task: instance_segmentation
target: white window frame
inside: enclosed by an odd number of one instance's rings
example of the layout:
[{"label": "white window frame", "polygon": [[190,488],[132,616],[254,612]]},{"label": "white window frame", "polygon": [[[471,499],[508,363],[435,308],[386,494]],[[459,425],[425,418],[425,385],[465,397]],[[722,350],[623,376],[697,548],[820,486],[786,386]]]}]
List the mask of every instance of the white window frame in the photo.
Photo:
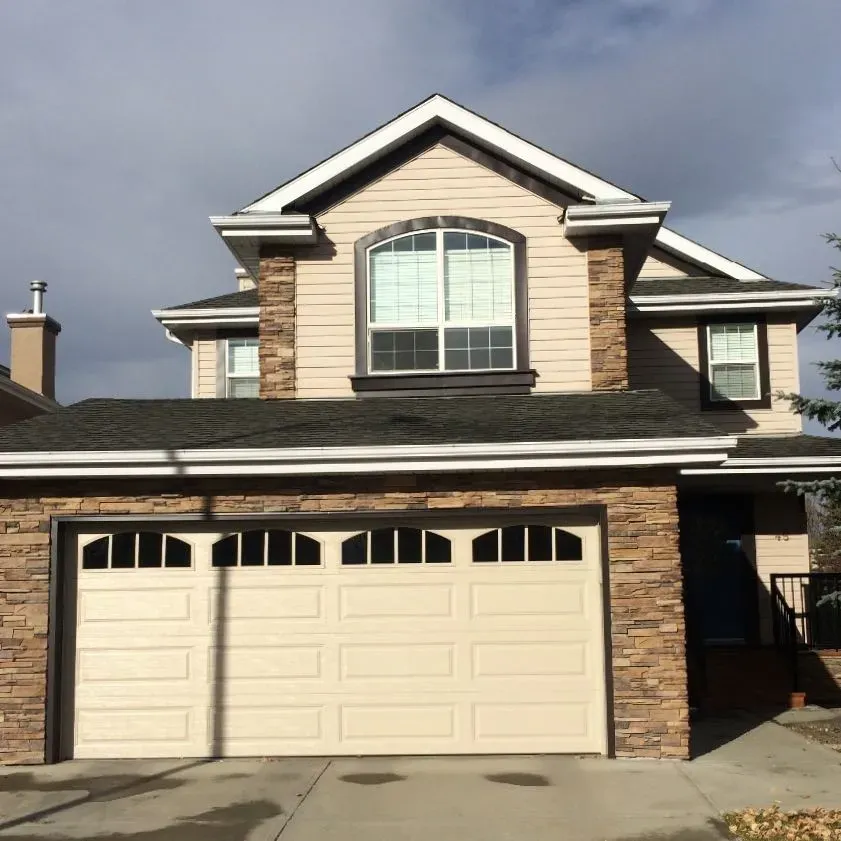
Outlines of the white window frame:
[{"label": "white window frame", "polygon": [[[759,339],[759,323],[747,321],[710,323],[706,325],[706,335],[708,382],[709,393],[708,398],[711,403],[736,403],[746,401],[754,401],[762,399],[762,390]],[[749,397],[730,398],[723,396],[716,396],[714,385],[714,367],[725,365],[743,365],[747,364],[744,359],[736,360],[713,360],[712,329],[718,328],[751,326],[753,330],[754,344],[754,358],[752,362],[755,370],[756,393]]]},{"label": "white window frame", "polygon": [[[504,238],[483,232],[462,228],[450,227],[426,229],[405,232],[374,243],[366,249],[366,321],[367,325],[366,348],[367,373],[379,376],[402,376],[427,373],[471,373],[491,371],[517,371],[517,308],[515,283],[516,273],[516,257],[515,244]],[[437,290],[438,294],[437,307],[438,320],[434,323],[408,325],[410,324],[373,323],[371,316],[371,252],[393,241],[423,233],[436,233]],[[511,257],[511,317],[505,320],[463,320],[448,322],[445,318],[444,234],[449,232],[474,234],[503,243],[510,249]],[[512,332],[512,365],[507,368],[488,368],[448,369],[444,367],[445,357],[445,330],[471,327],[510,327]],[[416,369],[389,371],[372,371],[372,331],[424,330],[433,329],[438,330],[438,369]]]},{"label": "white window frame", "polygon": [[256,380],[258,392],[259,395],[259,363],[258,366],[258,375],[248,375],[233,373],[230,369],[230,342],[253,342],[259,353],[259,339],[252,337],[233,337],[225,340],[225,397],[232,399],[230,384],[232,379],[251,380]]}]

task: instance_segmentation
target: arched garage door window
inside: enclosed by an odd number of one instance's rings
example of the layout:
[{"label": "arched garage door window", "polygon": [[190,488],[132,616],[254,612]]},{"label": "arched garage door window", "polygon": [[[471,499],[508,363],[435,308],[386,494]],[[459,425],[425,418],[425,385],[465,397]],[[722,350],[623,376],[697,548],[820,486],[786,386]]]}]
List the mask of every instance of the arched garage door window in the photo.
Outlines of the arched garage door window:
[{"label": "arched garage door window", "polygon": [[192,545],[173,536],[154,532],[140,531],[142,532],[120,532],[102,537],[85,545],[82,550],[82,570],[172,568],[190,568],[192,564]]},{"label": "arched garage door window", "polygon": [[345,540],[342,545],[342,565],[447,563],[451,563],[451,544],[448,539],[434,532],[408,527],[384,528],[360,533]]},{"label": "arched garage door window", "polygon": [[473,561],[477,563],[492,562],[530,562],[581,561],[583,557],[583,546],[581,538],[563,529],[542,525],[511,525],[486,532],[473,540]]},{"label": "arched garage door window", "polygon": [[215,543],[212,549],[212,567],[310,566],[319,566],[322,560],[322,547],[318,541],[306,535],[286,530],[274,529],[270,530],[252,530],[228,535]]}]

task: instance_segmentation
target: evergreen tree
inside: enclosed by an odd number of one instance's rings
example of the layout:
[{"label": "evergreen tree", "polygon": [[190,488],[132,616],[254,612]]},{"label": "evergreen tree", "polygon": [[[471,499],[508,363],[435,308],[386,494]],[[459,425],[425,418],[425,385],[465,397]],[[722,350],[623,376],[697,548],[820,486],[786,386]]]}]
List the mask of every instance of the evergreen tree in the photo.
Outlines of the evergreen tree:
[{"label": "evergreen tree", "polygon": [[[828,397],[814,398],[796,394],[785,394],[784,397],[790,401],[793,411],[810,420],[816,420],[831,433],[841,430],[841,400],[833,400]],[[837,524],[841,528],[841,479],[832,477],[813,481],[791,481],[784,483],[786,489],[802,494],[809,493],[819,495],[824,512],[833,510],[839,518]],[[822,305],[821,320],[817,327],[829,340],[841,336],[841,268],[832,267],[832,287],[839,292],[839,296],[825,298]],[[841,359],[831,359],[816,363],[828,392],[841,392]],[[841,234],[826,234],[825,239],[833,247],[841,252]]]}]

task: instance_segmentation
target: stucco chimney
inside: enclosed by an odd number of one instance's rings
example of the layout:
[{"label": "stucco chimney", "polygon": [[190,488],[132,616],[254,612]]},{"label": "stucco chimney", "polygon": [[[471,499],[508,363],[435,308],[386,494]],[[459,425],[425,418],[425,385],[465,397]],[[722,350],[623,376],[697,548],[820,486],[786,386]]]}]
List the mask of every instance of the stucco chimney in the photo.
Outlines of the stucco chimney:
[{"label": "stucco chimney", "polygon": [[247,270],[243,268],[237,267],[235,270],[235,274],[237,281],[238,291],[244,291],[256,288],[254,280]]},{"label": "stucco chimney", "polygon": [[43,298],[47,285],[44,281],[31,281],[30,288],[33,295],[32,310],[23,313],[6,315],[11,334],[10,378],[17,383],[48,398],[55,399],[56,339],[61,329],[61,325],[43,312]]}]

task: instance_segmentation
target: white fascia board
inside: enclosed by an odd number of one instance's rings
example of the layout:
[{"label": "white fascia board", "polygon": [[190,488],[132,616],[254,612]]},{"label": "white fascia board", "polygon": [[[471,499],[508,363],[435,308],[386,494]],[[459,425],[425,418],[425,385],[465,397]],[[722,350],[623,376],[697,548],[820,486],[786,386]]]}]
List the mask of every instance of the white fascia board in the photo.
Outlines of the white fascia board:
[{"label": "white fascia board", "polygon": [[564,224],[564,235],[568,238],[593,234],[614,233],[622,233],[630,229],[641,227],[655,228],[661,224],[662,218],[658,216],[641,216],[643,217],[619,218],[615,217],[574,220],[566,220]]},{"label": "white fascia board", "polygon": [[779,467],[784,468],[790,466],[841,466],[841,456],[796,456],[798,457],[762,458],[729,458],[723,466],[740,468],[745,467]]},{"label": "white fascia board", "polygon": [[231,327],[254,326],[259,324],[259,308],[255,307],[219,309],[219,308],[172,310],[162,310],[152,311],[153,315],[160,324],[169,330],[176,331],[193,328],[218,327]]},{"label": "white fascia board", "polygon": [[486,457],[505,455],[548,455],[617,452],[681,452],[728,449],[738,446],[738,436],[717,436],[708,438],[624,439],[529,442],[515,442],[500,444],[463,444],[285,448],[162,450],[60,451],[15,452],[0,453],[0,465],[35,463],[45,461],[64,464],[123,462],[154,463],[177,459],[183,461],[249,462],[266,461],[315,460],[321,458],[361,461],[373,459],[477,456]]},{"label": "white fascia board", "polygon": [[815,465],[817,466],[748,468],[729,468],[725,467],[713,468],[685,468],[680,470],[681,475],[716,475],[720,476],[727,475],[778,475],[801,474],[815,474],[820,473],[837,474],[841,473],[841,466]]},{"label": "white fascia board", "polygon": [[496,444],[411,445],[391,447],[313,447],[288,449],[147,451],[25,452],[0,454],[0,478],[22,478],[27,476],[226,475],[260,474],[265,475],[298,475],[324,473],[370,473],[415,471],[601,467],[606,466],[647,466],[709,463],[720,464],[726,459],[727,450],[737,445],[737,438],[730,436],[718,436],[712,438],[520,443]]},{"label": "white fascia board", "polygon": [[179,319],[207,318],[217,316],[231,318],[259,316],[259,307],[230,307],[228,308],[193,308],[158,310],[152,310],[153,316],[160,321]]},{"label": "white fascia board", "polygon": [[819,305],[813,300],[794,301],[790,300],[779,300],[760,302],[743,302],[729,303],[725,302],[676,305],[652,305],[638,304],[636,300],[631,298],[632,307],[628,309],[633,313],[670,313],[703,312],[748,311],[771,309],[787,310],[798,309],[813,309]]},{"label": "white fascia board", "polygon": [[296,228],[311,228],[314,223],[311,217],[305,214],[256,213],[246,216],[237,214],[221,216],[211,216],[210,221],[214,228]]},{"label": "white fascia board", "polygon": [[636,199],[639,198],[543,150],[444,97],[435,95],[262,198],[242,209],[239,213],[270,212],[277,213],[309,193],[339,178],[346,172],[357,168],[420,132],[436,121],[440,121],[526,165],[546,174],[559,184],[602,199]]},{"label": "white fascia board", "polygon": [[663,216],[668,212],[672,203],[668,201],[660,202],[625,201],[621,202],[575,205],[570,205],[566,211],[566,218],[571,220],[607,218],[631,218],[641,216]]},{"label": "white fascia board", "polygon": [[720,464],[726,456],[726,452],[706,452],[605,456],[531,456],[484,458],[437,459],[433,458],[359,462],[341,461],[260,463],[200,463],[180,462],[171,457],[166,464],[92,464],[75,466],[41,465],[0,466],[0,479],[92,477],[177,477],[326,475],[331,474],[363,474],[518,470],[571,469],[619,467],[649,468],[659,466],[678,466],[684,464]]},{"label": "white fascia board", "polygon": [[708,293],[665,295],[631,296],[631,300],[637,303],[664,304],[687,303],[749,302],[754,302],[784,300],[804,300],[815,303],[818,298],[837,297],[837,290],[814,288],[816,289],[791,290],[727,293]]},{"label": "white fascia board", "polygon": [[[346,172],[355,170],[400,144],[436,121],[442,122],[496,150],[506,157],[518,161],[559,185],[593,197],[601,202],[612,200],[640,201],[639,197],[612,184],[518,137],[512,133],[440,95],[436,95],[422,103],[241,210],[240,215],[259,213],[278,213],[301,197],[341,178]],[[766,279],[762,275],[666,228],[661,228],[656,237],[657,245],[676,255],[737,279]]]},{"label": "white fascia board", "polygon": [[713,251],[667,228],[661,228],[656,237],[655,242],[663,249],[683,259],[706,266],[731,278],[745,280],[763,280],[767,277],[739,263],[732,261]]}]

